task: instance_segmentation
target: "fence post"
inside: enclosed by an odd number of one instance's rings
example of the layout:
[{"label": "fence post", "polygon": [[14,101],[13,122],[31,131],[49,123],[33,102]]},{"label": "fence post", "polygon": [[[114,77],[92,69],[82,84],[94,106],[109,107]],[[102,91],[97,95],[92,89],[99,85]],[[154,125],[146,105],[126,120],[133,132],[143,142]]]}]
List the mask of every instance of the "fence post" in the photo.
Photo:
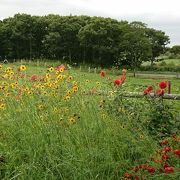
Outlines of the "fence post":
[{"label": "fence post", "polygon": [[168,81],[168,94],[171,94],[171,83],[172,82]]},{"label": "fence post", "polygon": [[179,74],[177,72],[176,76],[177,80],[179,78]]},{"label": "fence post", "polygon": [[39,60],[37,60],[37,66],[39,66]]},{"label": "fence post", "polygon": [[96,67],[95,69],[94,67],[94,73],[98,72],[97,71]]}]

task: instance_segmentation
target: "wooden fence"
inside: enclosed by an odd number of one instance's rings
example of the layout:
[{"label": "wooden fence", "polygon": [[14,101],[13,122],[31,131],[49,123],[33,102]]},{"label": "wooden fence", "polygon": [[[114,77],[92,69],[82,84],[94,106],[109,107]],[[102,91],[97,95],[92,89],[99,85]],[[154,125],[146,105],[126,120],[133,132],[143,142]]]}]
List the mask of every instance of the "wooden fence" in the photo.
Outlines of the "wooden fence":
[{"label": "wooden fence", "polygon": [[[144,93],[134,92],[126,92],[120,95],[124,96],[122,97],[133,98],[142,98],[146,97],[149,98],[147,97],[152,98],[160,98],[170,100],[180,100],[180,94],[164,94],[163,96],[159,96],[154,93],[149,93],[149,94],[145,96]],[[94,91],[96,92],[92,91],[91,93],[91,91],[87,94],[102,95],[106,95],[110,94],[110,92],[106,91]],[[116,93],[117,92],[113,92],[111,93]]]}]

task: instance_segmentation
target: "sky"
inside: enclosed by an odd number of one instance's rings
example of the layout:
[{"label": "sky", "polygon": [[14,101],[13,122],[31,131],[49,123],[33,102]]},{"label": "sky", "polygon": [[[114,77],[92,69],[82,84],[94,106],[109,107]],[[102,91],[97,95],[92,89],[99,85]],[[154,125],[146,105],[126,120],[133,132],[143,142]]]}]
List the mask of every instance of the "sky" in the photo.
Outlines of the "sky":
[{"label": "sky", "polygon": [[33,15],[45,15],[49,14],[70,15],[82,15],[97,16],[110,17],[118,20],[137,21],[141,21],[145,23],[150,27],[160,30],[164,31],[170,38],[171,42],[169,46],[172,46],[178,44],[180,45],[180,0],[0,0],[0,20],[3,20],[5,18],[11,17],[18,13],[25,13]]}]

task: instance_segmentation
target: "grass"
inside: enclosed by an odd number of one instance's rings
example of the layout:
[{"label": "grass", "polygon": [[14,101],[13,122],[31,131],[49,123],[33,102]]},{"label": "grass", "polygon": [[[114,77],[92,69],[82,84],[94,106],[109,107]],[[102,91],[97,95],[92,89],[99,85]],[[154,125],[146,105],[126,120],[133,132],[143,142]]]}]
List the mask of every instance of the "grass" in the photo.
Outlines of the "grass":
[{"label": "grass", "polygon": [[[176,66],[180,66],[180,59],[164,59],[164,60],[157,62],[154,63],[157,65],[169,65]],[[150,65],[152,63],[148,62],[144,62],[143,65],[144,66]]]},{"label": "grass", "polygon": [[[66,78],[57,82],[53,79],[44,81],[33,82],[29,82],[28,79],[32,74],[36,74],[42,77],[47,70],[43,67],[27,66],[26,72],[22,72],[26,78],[17,78],[13,81],[11,78],[1,79],[0,84],[0,105],[5,104],[5,108],[0,108],[1,113],[0,120],[0,179],[75,179],[79,180],[90,179],[122,179],[124,172],[131,169],[138,164],[150,163],[149,157],[160,147],[159,142],[161,139],[157,140],[149,133],[147,127],[151,106],[149,101],[145,98],[141,99],[123,99],[119,105],[118,95],[107,95],[98,96],[90,92],[94,89],[112,91],[116,89],[112,84],[113,79],[120,77],[108,73],[105,78],[101,78],[98,74],[82,72],[73,69],[63,72]],[[126,82],[118,91],[143,91],[149,83],[155,87],[159,81],[152,79],[147,79],[127,77]],[[159,173],[153,176],[146,172],[141,172],[140,174],[146,177],[146,179],[176,178],[180,175],[176,170],[174,174],[163,175]],[[172,109],[174,113],[174,117],[178,117],[179,102],[168,101],[163,103],[172,105]],[[172,83],[172,89],[173,93],[179,93],[180,81],[173,78]],[[174,158],[171,165],[176,169],[180,168],[177,162],[178,161]],[[12,64],[16,77],[19,75],[16,71],[18,64]],[[4,71],[8,66],[3,67],[0,74],[4,76]],[[77,92],[71,92],[75,86],[79,87]],[[19,82],[17,86],[11,85],[15,82]],[[56,77],[54,73],[49,73],[53,76]],[[72,80],[68,77],[72,76]],[[69,90],[71,93],[67,95]]]}]

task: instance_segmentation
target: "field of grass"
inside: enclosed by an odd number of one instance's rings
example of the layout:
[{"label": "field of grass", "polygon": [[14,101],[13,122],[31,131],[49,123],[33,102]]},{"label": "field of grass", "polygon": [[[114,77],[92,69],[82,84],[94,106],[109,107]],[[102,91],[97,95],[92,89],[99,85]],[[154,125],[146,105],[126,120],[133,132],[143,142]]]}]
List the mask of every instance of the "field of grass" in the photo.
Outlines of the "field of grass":
[{"label": "field of grass", "polygon": [[[164,100],[161,98],[150,98],[146,97],[139,99],[125,98],[121,95],[125,92],[142,92],[150,83],[153,87],[153,91],[157,90],[159,81],[168,81],[168,79],[146,79],[129,77],[127,72],[125,83],[115,86],[113,83],[114,79],[119,79],[120,71],[118,76],[106,73],[104,78],[97,73],[80,72],[78,69],[62,70],[62,72],[52,69],[39,66],[28,66],[24,69],[18,64],[0,65],[0,179],[48,179],[81,180],[127,179],[129,175],[131,179],[179,179],[180,158],[173,151],[179,148],[179,135],[180,101]],[[180,93],[180,80],[176,79],[171,79],[172,87],[172,93]],[[163,147],[161,141],[165,139],[169,142],[167,146],[172,149],[164,154]],[[172,168],[170,171],[166,171],[165,164]],[[107,94],[98,94],[99,91],[106,91]],[[169,137],[173,133],[177,133],[176,137]],[[138,166],[138,171],[133,168]],[[163,158],[166,154],[169,158]],[[20,66],[19,71],[16,70]]]},{"label": "field of grass", "polygon": [[[180,66],[180,59],[164,59],[164,60],[156,62],[154,63],[157,65],[169,65],[176,66]],[[148,62],[144,62],[143,65],[144,66],[150,65],[152,63]]]}]

